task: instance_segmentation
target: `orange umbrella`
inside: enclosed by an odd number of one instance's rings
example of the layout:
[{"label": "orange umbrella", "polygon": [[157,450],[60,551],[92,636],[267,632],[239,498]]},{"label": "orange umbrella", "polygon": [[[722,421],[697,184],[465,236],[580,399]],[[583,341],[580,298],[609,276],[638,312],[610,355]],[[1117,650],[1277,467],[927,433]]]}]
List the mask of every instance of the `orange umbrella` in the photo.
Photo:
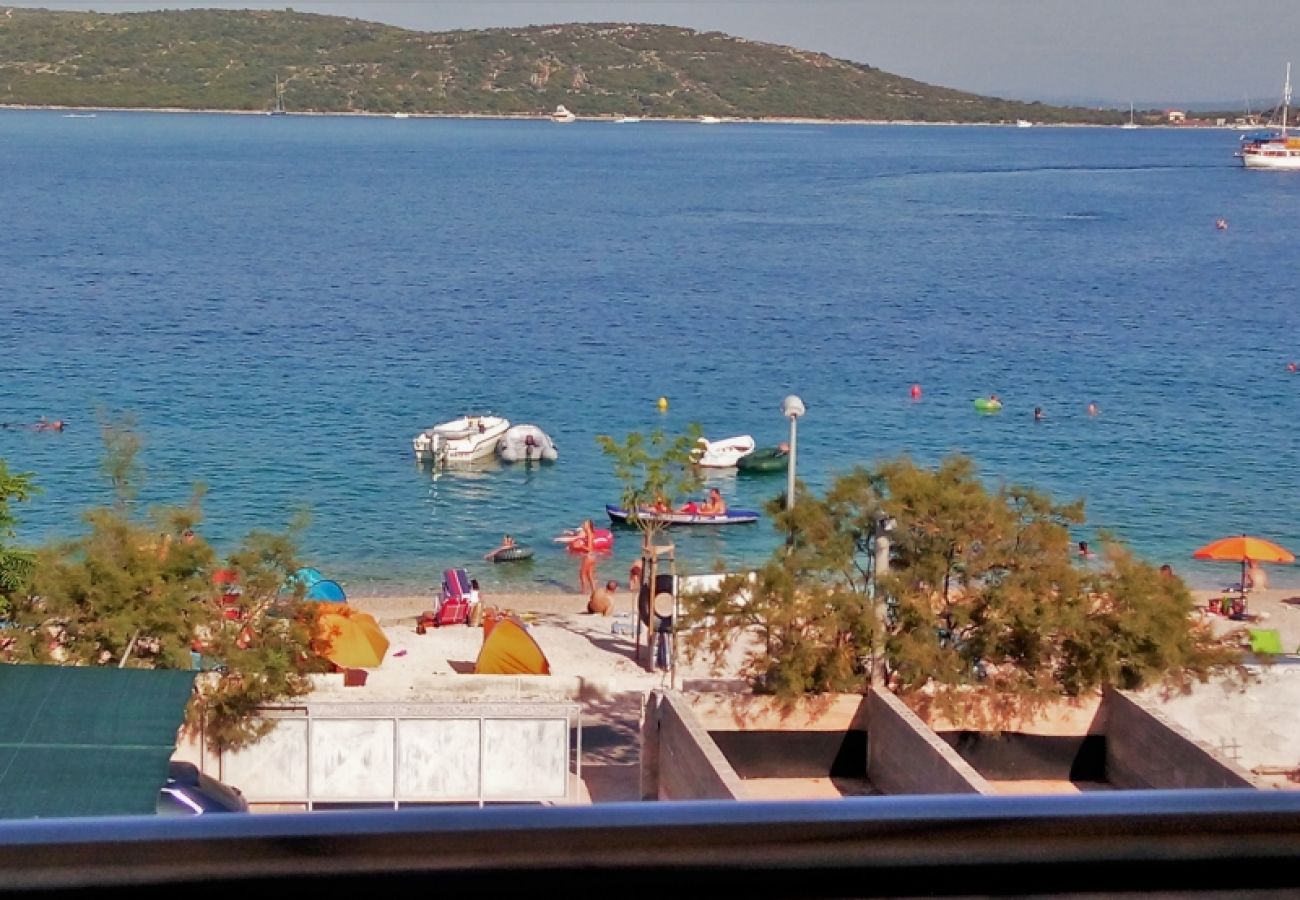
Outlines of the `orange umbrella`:
[{"label": "orange umbrella", "polygon": [[318,653],[341,668],[374,668],[381,664],[389,645],[389,641],[375,619],[368,614],[349,609],[321,613],[317,618],[314,642]]},{"label": "orange umbrella", "polygon": [[1246,569],[1248,562],[1292,563],[1295,559],[1294,554],[1282,547],[1265,539],[1242,534],[1242,535],[1223,538],[1201,547],[1192,554],[1194,559],[1240,562],[1242,567],[1242,587],[1244,592]]}]

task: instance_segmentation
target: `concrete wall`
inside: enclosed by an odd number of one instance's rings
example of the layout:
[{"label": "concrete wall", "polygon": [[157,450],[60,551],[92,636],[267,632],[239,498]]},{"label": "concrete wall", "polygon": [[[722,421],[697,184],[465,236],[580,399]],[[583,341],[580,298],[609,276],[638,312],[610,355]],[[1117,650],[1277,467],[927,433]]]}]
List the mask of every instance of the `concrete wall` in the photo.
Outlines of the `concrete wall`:
[{"label": "concrete wall", "polygon": [[569,774],[573,757],[572,731],[579,726],[579,707],[571,703],[528,701],[453,703],[314,703],[301,706],[263,709],[262,716],[278,723],[266,737],[249,748],[216,756],[207,752],[200,734],[178,750],[174,757],[191,759],[208,774],[240,789],[250,803],[260,807],[299,808],[332,803],[400,803],[490,801],[561,801],[573,799]]},{"label": "concrete wall", "polygon": [[1136,789],[1243,788],[1255,786],[1249,774],[1237,766],[1218,757],[1212,750],[1157,711],[1146,707],[1134,698],[1108,688],[1103,701],[1107,736],[1106,747],[1107,780],[1117,788]]},{"label": "concrete wall", "polygon": [[738,799],[744,794],[741,780],[679,693],[668,691],[654,691],[647,697],[642,724],[642,799],[653,800]]},{"label": "concrete wall", "polygon": [[994,794],[993,787],[895,696],[887,691],[872,691],[867,697],[867,716],[869,727],[867,775],[874,787],[884,794]]},{"label": "concrete wall", "polygon": [[774,697],[731,693],[692,693],[679,697],[691,709],[699,723],[710,732],[751,730],[768,731],[813,731],[836,732],[867,729],[866,697],[858,694],[838,694],[800,697],[792,701],[782,701]]}]

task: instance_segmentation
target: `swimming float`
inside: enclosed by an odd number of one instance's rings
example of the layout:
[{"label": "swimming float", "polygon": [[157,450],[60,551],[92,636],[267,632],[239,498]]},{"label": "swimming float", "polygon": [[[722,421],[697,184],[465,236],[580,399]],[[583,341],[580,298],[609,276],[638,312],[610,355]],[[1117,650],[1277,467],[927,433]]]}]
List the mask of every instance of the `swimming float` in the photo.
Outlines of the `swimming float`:
[{"label": "swimming float", "polygon": [[526,560],[532,558],[534,552],[532,548],[526,545],[516,544],[512,546],[501,548],[493,552],[486,557],[492,563],[500,563]]},{"label": "swimming float", "polygon": [[981,412],[996,412],[1002,410],[1002,405],[1001,401],[982,397],[973,401],[975,409]]},{"label": "swimming float", "polygon": [[592,550],[599,552],[612,550],[614,537],[610,529],[594,529],[592,547],[588,548],[587,543],[580,530],[576,529],[569,530],[554,539],[558,543],[566,544],[568,551],[576,553],[584,553]]}]

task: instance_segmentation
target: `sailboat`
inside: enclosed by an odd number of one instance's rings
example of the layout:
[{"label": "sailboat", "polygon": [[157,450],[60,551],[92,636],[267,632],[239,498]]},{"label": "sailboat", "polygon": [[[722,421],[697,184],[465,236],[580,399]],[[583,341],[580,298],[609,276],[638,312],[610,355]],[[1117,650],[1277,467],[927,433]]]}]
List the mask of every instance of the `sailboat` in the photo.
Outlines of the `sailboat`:
[{"label": "sailboat", "polygon": [[1141,127],[1135,122],[1134,115],[1134,105],[1131,100],[1130,107],[1130,117],[1128,122],[1121,125],[1121,129],[1137,129]]},{"label": "sailboat", "polygon": [[1246,168],[1300,171],[1300,138],[1288,136],[1288,114],[1292,96],[1290,76],[1291,64],[1287,63],[1281,111],[1281,124],[1278,132],[1252,137],[1243,137],[1241,149],[1237,153]]},{"label": "sailboat", "polygon": [[283,88],[277,74],[276,79],[276,83],[274,107],[268,114],[274,116],[286,116],[287,112],[284,106],[283,99]]}]

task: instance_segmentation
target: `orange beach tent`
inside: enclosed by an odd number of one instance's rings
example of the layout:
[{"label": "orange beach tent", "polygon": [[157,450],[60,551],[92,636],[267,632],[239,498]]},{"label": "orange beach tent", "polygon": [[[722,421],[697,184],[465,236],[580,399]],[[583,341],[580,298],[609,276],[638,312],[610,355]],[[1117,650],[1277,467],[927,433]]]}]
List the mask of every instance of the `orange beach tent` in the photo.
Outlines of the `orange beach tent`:
[{"label": "orange beach tent", "polygon": [[540,647],[517,618],[505,618],[497,622],[485,639],[475,665],[475,674],[534,675],[550,675],[549,662]]},{"label": "orange beach tent", "polygon": [[317,619],[314,644],[319,654],[342,668],[374,668],[381,665],[390,642],[372,615],[344,608],[320,613]]}]

